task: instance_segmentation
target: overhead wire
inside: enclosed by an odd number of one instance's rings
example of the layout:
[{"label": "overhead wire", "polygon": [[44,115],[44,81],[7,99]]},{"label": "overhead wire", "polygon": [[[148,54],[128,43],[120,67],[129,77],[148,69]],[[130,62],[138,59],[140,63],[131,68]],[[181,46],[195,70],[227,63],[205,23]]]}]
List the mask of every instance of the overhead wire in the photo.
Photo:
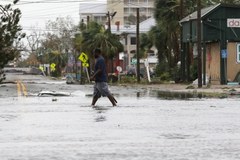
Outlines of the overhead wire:
[{"label": "overhead wire", "polygon": [[[51,17],[49,16],[55,15],[61,17],[62,17],[59,12],[56,11],[62,10],[64,15],[64,16],[69,14],[67,13],[72,13],[72,9],[73,11],[76,7],[76,5],[74,6],[69,5],[67,8],[69,10],[63,10],[67,7],[65,6],[57,6],[57,2],[58,3],[69,3],[67,4],[74,3],[79,3],[78,7],[76,10],[78,13],[79,15],[79,4],[80,6],[81,2],[86,3],[92,2],[91,0],[87,1],[87,2],[83,0],[78,1],[74,0],[46,0],[34,1],[30,1],[22,0],[24,1],[19,1],[19,6],[24,6],[30,4],[37,4],[52,3],[56,3],[55,7],[54,5],[51,9],[41,9],[39,12],[38,8],[35,8],[34,6],[33,10],[31,10],[25,13],[22,13],[27,16],[24,16],[24,19],[29,19],[29,20],[38,18],[39,19],[46,19]],[[117,6],[120,3],[124,1],[125,0],[114,0],[112,4],[113,6]],[[94,8],[99,7],[99,5],[106,5],[106,3],[104,4],[100,2],[98,2],[99,4],[98,6],[88,6],[90,7],[85,9],[90,9],[94,10]],[[136,3],[131,3],[130,1],[129,5],[133,5],[137,6]],[[79,17],[74,17],[70,16],[71,18],[75,18],[77,19]],[[33,14],[37,12],[37,13],[39,15]],[[34,15],[34,17],[30,16],[33,15]],[[25,26],[24,28],[26,28]]]},{"label": "overhead wire", "polygon": [[[67,11],[65,8],[67,8],[64,6],[53,6],[55,7],[51,7],[51,9],[43,9],[40,11],[33,10],[23,13],[23,14],[27,16],[24,16],[24,19],[37,19],[35,18],[42,19],[49,18],[50,16],[55,15],[57,16],[61,14],[60,13],[56,11],[62,10],[64,15],[67,15],[73,12],[71,11],[75,9],[73,8],[76,8],[76,6],[68,6],[67,9],[68,7]],[[75,15],[79,14],[79,6],[76,10],[77,14]],[[75,17],[69,16],[72,18],[77,18],[75,19],[79,18],[77,16]],[[36,16],[35,16],[34,12],[38,12]],[[30,15],[33,15],[34,13],[34,17]],[[92,9],[94,9],[93,7]]]},{"label": "overhead wire", "polygon": [[[72,13],[73,9],[74,11],[74,8],[79,15],[79,6],[76,10],[76,5],[74,6],[55,6],[50,9],[42,9],[39,11],[35,9],[31,11],[26,13],[26,14],[31,15],[35,13],[36,12],[38,13],[38,17],[40,18],[44,18],[50,16],[54,14],[55,15],[59,15],[59,12],[55,12],[61,10],[63,11],[63,14],[67,15],[68,13]],[[31,16],[27,16],[26,18],[31,18]],[[101,5],[100,6],[105,4],[100,4],[97,6]],[[96,7],[92,7],[93,10]],[[65,9],[67,8],[67,10],[63,10]],[[75,16],[74,18],[76,18]]]},{"label": "overhead wire", "polygon": [[[30,11],[23,13],[25,16],[25,18],[36,18],[36,17],[31,16],[33,15],[38,17],[38,18],[41,17],[45,17],[49,18],[49,16],[58,15],[60,14],[59,11],[60,10],[62,10],[62,13],[61,14],[68,15],[69,13],[73,13],[73,10],[77,7],[72,6],[67,8],[69,9],[67,10],[63,10],[66,8],[64,7],[58,7],[47,9],[42,10],[38,11],[39,10],[34,11]],[[77,8],[76,11],[77,12],[79,12]],[[37,14],[34,13],[38,12],[37,13]]]},{"label": "overhead wire", "polygon": [[[24,5],[28,4],[41,3],[74,3],[87,2],[84,0],[42,0],[38,1],[21,1],[17,4],[15,5]],[[88,2],[94,1],[95,2],[97,1],[92,0],[88,0]]]},{"label": "overhead wire", "polygon": [[[46,1],[43,0],[39,1],[19,1],[22,2],[21,4],[15,4],[18,5],[23,5],[27,3],[30,4],[39,3],[39,4],[48,3],[74,3],[72,2],[76,3],[76,2],[80,4],[80,2],[86,2],[83,0],[82,1],[76,0],[78,1],[74,0],[44,0]],[[60,9],[64,9],[67,7],[63,6],[60,7],[54,6],[53,7],[51,10],[51,11],[56,10]],[[113,2],[114,6],[118,5],[121,2],[123,2],[123,0],[116,0],[114,1]],[[41,11],[38,11],[38,13],[47,13],[45,12],[50,10],[48,9],[42,9],[41,7]],[[95,9],[93,8],[103,5],[107,5],[105,4],[100,4],[97,6],[92,6],[88,8],[85,9],[92,9],[90,8]],[[35,13],[38,8],[36,8],[34,7],[32,12],[34,13]],[[46,15],[52,15],[52,13],[51,12],[48,14],[43,14]],[[134,3],[128,3],[134,5],[138,6]],[[92,2],[91,1],[91,0],[87,2],[86,3]],[[77,6],[72,6],[72,8],[74,8]],[[26,3],[22,3],[24,2],[26,2]],[[29,13],[30,15],[31,13],[31,12]],[[10,1],[12,0],[8,0]],[[69,7],[68,8],[69,10]]]}]

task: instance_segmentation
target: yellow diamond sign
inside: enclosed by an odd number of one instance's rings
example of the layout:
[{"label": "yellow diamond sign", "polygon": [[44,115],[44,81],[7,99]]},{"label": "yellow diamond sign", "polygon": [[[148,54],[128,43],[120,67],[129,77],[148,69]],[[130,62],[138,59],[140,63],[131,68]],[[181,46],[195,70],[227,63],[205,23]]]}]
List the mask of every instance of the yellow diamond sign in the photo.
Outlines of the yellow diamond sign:
[{"label": "yellow diamond sign", "polygon": [[51,71],[55,71],[56,64],[54,63],[53,63],[50,65]]},{"label": "yellow diamond sign", "polygon": [[39,68],[43,73],[44,69],[41,65]]},{"label": "yellow diamond sign", "polygon": [[86,53],[82,52],[78,59],[82,62],[85,63],[88,61],[88,57]]},{"label": "yellow diamond sign", "polygon": [[83,63],[82,66],[85,67],[89,67],[89,63]]}]

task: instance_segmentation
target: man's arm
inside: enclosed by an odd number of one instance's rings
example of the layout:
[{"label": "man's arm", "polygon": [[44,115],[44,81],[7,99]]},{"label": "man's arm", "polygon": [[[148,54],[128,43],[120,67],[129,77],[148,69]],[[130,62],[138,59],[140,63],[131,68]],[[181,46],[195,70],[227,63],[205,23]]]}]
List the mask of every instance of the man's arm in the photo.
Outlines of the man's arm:
[{"label": "man's arm", "polygon": [[93,81],[97,75],[101,73],[101,69],[98,69],[90,78],[91,81]]},{"label": "man's arm", "polygon": [[100,65],[98,65],[98,69],[90,78],[91,81],[94,81],[96,76],[103,74],[102,73],[102,66]]}]

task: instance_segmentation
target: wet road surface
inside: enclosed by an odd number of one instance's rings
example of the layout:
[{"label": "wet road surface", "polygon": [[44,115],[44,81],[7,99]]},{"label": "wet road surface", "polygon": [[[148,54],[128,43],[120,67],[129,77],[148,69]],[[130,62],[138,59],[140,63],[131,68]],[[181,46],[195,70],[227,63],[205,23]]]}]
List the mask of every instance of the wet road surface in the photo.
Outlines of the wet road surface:
[{"label": "wet road surface", "polygon": [[[91,93],[91,86],[74,86],[68,87],[62,84],[61,88],[71,92],[71,96],[67,97],[40,97],[36,96],[37,90],[30,84],[25,84],[28,90],[29,96],[0,96],[0,154],[1,160],[112,160],[201,160],[240,160],[240,104],[239,99],[201,99],[179,100],[167,100],[154,96],[155,94],[147,90],[126,89],[115,87],[110,87],[118,100],[118,107],[111,107],[107,98],[101,98],[97,104],[97,108],[90,107],[92,97],[87,95]],[[53,89],[60,84],[51,85]]]}]

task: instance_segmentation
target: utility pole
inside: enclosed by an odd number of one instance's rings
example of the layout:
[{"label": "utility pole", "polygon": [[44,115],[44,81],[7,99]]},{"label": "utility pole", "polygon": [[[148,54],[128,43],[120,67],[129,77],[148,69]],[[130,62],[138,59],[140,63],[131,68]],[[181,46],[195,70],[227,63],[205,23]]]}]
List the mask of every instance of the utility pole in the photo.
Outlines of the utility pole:
[{"label": "utility pole", "polygon": [[116,12],[110,14],[109,10],[106,15],[107,15],[108,23],[108,29],[111,34],[111,19],[113,19],[113,18],[116,14],[118,12]]},{"label": "utility pole", "polygon": [[[186,68],[185,70],[186,66],[185,61],[186,56],[184,48],[183,37],[183,30],[181,27],[180,39],[181,47],[180,47],[181,63],[181,68],[180,66],[181,70],[181,73],[180,78],[181,76],[181,81],[185,81],[185,72]],[[180,0],[180,19],[184,18],[183,17],[183,0]]]},{"label": "utility pole", "polygon": [[[84,68],[82,60],[81,62],[80,75],[81,75],[80,78],[80,84],[84,84],[84,78],[86,78],[82,76],[84,75],[84,69],[83,71]],[[90,17],[88,16],[87,15],[87,20],[86,29],[89,30]],[[90,60],[88,60],[89,66],[91,66],[90,64]],[[87,70],[89,69],[86,69],[85,72],[91,73],[88,71]],[[81,52],[80,54],[82,54]],[[89,68],[90,71],[90,67]],[[83,23],[83,20],[82,21]]]},{"label": "utility pole", "polygon": [[136,31],[136,47],[137,61],[137,82],[140,83],[140,60],[139,53],[140,55],[139,51],[139,48],[140,44],[139,46],[140,42],[139,37],[139,8],[137,8],[137,16]]},{"label": "utility pole", "polygon": [[111,34],[111,22],[109,10],[107,14],[108,22],[108,29]]},{"label": "utility pole", "polygon": [[87,16],[87,29],[89,29],[90,18],[91,17]]},{"label": "utility pole", "polygon": [[201,37],[201,0],[198,0],[197,3],[197,42],[198,58],[198,88],[202,88],[202,52]]},{"label": "utility pole", "polygon": [[[108,33],[111,34],[111,19],[113,19],[113,18],[116,14],[117,12],[112,13],[110,14],[109,10],[106,15],[107,15],[108,21]],[[112,74],[114,71],[114,64],[113,60],[114,62],[113,56],[111,60],[112,60]]]}]

